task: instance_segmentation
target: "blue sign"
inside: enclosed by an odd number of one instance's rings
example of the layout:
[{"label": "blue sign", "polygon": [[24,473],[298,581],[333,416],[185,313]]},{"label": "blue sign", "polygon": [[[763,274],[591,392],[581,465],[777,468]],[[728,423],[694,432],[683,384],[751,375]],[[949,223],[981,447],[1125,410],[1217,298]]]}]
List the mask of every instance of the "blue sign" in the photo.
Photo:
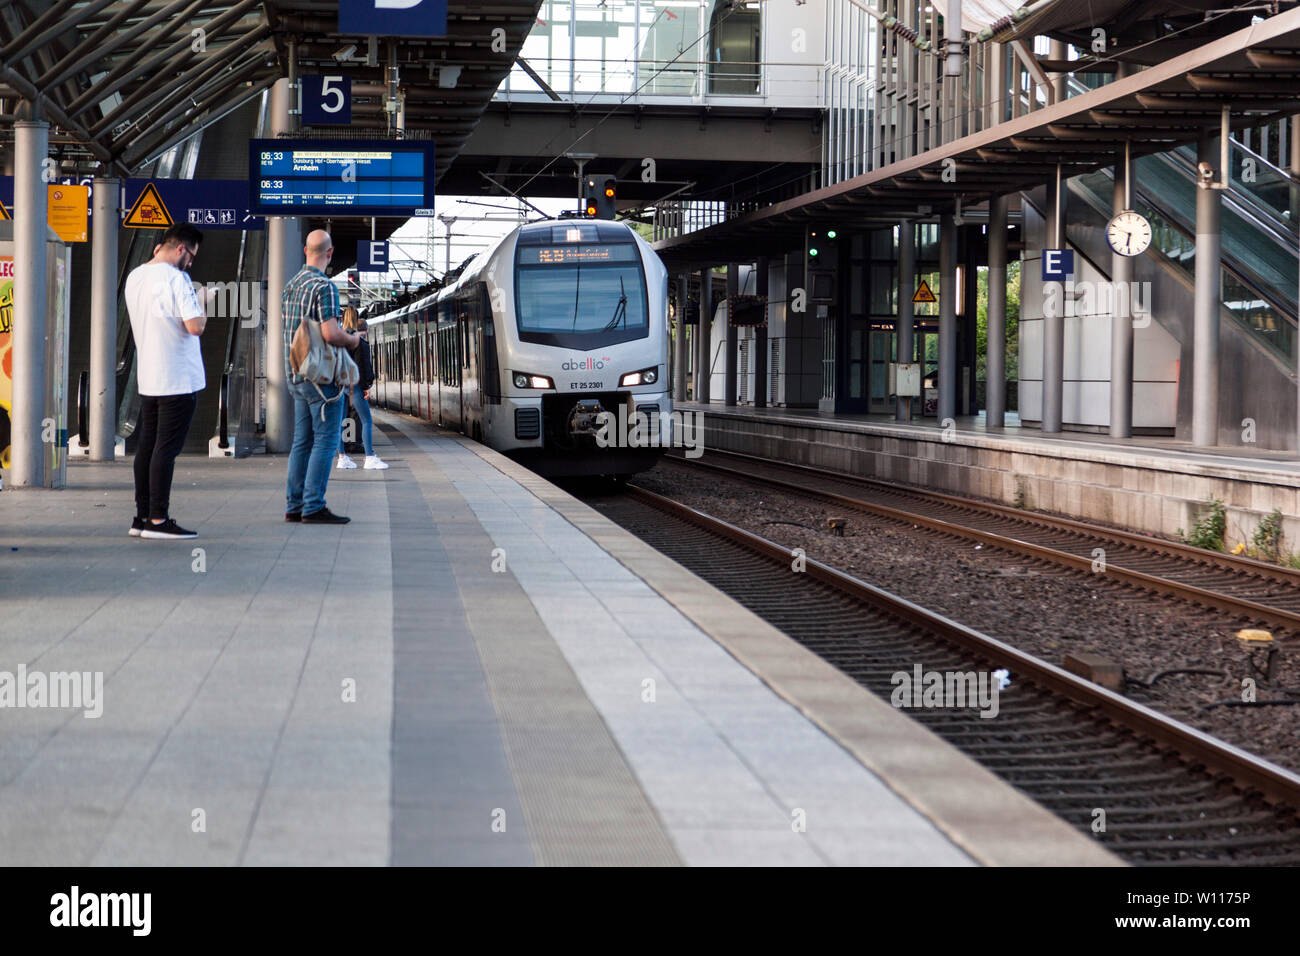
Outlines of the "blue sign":
[{"label": "blue sign", "polygon": [[1043,282],[1064,281],[1072,277],[1074,269],[1074,254],[1072,250],[1064,249],[1043,249],[1042,254],[1042,272],[1041,277]]},{"label": "blue sign", "polygon": [[323,75],[319,76],[302,76],[299,81],[301,120],[304,124],[313,126],[328,125],[351,125],[351,78],[343,75]]},{"label": "blue sign", "polygon": [[[264,219],[250,214],[248,199],[249,188],[246,180],[205,180],[143,179],[132,178],[125,181],[118,206],[123,211],[131,209],[149,183],[153,184],[172,224],[189,223],[201,229],[259,230],[264,228]],[[14,177],[0,177],[0,200],[12,215],[14,204]],[[60,183],[67,185],[79,184],[93,187],[90,176],[76,180],[68,178],[60,179]],[[166,228],[167,222],[160,219],[158,228]]]},{"label": "blue sign", "polygon": [[250,205],[258,215],[335,217],[346,216],[411,216],[417,208],[434,207],[435,155],[434,142],[427,140],[412,141],[257,139],[249,141]]},{"label": "blue sign", "polygon": [[357,263],[357,271],[387,273],[389,264],[389,253],[387,241],[363,240],[358,242]]},{"label": "blue sign", "polygon": [[214,229],[243,230],[264,228],[264,220],[250,212],[248,198],[248,184],[246,180],[222,180],[126,179],[122,209],[131,210],[147,184],[152,183],[173,224],[188,223],[202,230]]},{"label": "blue sign", "polygon": [[339,33],[353,35],[444,37],[447,31],[447,0],[339,0]]}]

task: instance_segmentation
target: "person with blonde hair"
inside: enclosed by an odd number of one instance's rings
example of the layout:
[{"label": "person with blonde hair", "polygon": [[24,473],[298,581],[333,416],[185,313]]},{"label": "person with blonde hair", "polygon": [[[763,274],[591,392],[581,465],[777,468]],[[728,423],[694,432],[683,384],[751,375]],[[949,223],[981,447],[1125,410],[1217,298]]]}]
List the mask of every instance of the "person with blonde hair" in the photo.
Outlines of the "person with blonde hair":
[{"label": "person with blonde hair", "polygon": [[[348,350],[360,372],[359,382],[350,389],[350,398],[362,425],[362,441],[366,455],[364,469],[383,470],[390,467],[373,452],[373,421],[368,400],[369,390],[373,386],[374,375],[369,344],[365,337],[367,324],[354,307],[350,305],[343,310],[343,328],[361,337],[358,345]],[[358,467],[355,461],[347,454],[344,440],[340,434],[338,469],[354,469]],[[344,418],[344,429],[349,420]]]}]

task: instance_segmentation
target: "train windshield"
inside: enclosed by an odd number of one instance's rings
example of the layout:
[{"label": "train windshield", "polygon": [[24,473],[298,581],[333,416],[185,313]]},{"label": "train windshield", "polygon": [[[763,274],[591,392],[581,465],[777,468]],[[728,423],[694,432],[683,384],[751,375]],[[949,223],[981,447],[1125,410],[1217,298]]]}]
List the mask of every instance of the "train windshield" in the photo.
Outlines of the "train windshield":
[{"label": "train windshield", "polygon": [[648,334],[648,311],[645,281],[637,246],[631,241],[605,241],[588,226],[579,231],[580,241],[564,241],[563,235],[578,228],[558,226],[552,231],[563,234],[554,241],[521,243],[517,251],[516,289],[519,332],[522,340],[568,347],[587,349],[643,337]]}]

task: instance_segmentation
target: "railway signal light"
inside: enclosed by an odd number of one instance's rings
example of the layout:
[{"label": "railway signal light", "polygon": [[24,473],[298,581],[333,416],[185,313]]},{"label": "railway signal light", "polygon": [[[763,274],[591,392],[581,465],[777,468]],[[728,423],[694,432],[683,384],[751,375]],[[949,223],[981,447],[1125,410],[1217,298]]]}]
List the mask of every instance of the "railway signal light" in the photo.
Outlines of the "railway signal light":
[{"label": "railway signal light", "polygon": [[584,195],[584,210],[587,217],[614,220],[616,213],[616,178],[612,176],[593,176],[586,179]]}]

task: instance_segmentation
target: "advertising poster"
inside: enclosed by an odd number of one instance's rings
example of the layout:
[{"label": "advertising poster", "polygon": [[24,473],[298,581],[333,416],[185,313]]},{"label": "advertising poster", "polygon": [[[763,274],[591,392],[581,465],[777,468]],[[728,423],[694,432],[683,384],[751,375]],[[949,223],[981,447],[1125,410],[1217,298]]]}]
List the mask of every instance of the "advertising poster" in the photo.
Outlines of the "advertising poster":
[{"label": "advertising poster", "polygon": [[10,463],[10,413],[12,390],[12,338],[14,261],[12,257],[0,257],[0,467],[8,467]]}]

